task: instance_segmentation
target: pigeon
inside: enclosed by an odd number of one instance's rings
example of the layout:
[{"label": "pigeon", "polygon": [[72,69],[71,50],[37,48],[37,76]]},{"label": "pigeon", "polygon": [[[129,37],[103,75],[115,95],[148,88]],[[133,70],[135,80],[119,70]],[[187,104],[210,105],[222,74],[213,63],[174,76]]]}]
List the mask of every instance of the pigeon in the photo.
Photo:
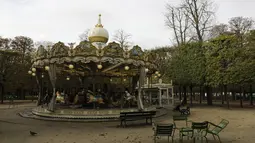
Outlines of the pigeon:
[{"label": "pigeon", "polygon": [[30,135],[32,136],[34,136],[38,133],[30,131]]}]

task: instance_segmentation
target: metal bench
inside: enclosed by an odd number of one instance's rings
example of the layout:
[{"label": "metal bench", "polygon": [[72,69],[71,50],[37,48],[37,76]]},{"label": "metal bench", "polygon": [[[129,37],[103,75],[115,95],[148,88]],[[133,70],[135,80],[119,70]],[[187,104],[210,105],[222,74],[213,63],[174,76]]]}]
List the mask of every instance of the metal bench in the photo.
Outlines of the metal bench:
[{"label": "metal bench", "polygon": [[[126,122],[128,121],[132,121],[146,119],[146,124],[148,124],[148,120],[150,120],[151,125],[152,123],[152,118],[156,115],[156,111],[140,111],[136,112],[121,112],[120,115],[120,122],[121,126],[125,127],[127,125]],[[123,123],[124,121],[124,125]]]}]

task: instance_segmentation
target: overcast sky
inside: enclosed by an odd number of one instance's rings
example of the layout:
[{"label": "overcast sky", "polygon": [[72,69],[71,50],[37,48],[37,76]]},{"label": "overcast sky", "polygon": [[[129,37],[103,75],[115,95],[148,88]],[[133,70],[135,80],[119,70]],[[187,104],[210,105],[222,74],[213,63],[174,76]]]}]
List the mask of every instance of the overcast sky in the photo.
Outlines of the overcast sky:
[{"label": "overcast sky", "polygon": [[[114,32],[118,29],[122,29],[127,32],[132,34],[132,41],[136,44],[146,49],[155,47],[156,46],[160,46],[171,45],[171,41],[169,40],[172,36],[170,30],[165,27],[164,22],[165,2],[176,4],[181,0],[0,0],[0,36],[7,37],[12,37],[22,35],[30,37],[35,41],[39,41],[44,40],[56,42],[58,41],[69,42],[75,42],[79,40],[78,35],[88,28],[93,28],[97,22],[98,14],[102,13],[102,23],[108,31],[111,39]],[[216,23],[227,23],[230,18],[237,16],[254,17],[255,9],[255,0],[214,0],[218,7],[216,14],[217,18]]]}]

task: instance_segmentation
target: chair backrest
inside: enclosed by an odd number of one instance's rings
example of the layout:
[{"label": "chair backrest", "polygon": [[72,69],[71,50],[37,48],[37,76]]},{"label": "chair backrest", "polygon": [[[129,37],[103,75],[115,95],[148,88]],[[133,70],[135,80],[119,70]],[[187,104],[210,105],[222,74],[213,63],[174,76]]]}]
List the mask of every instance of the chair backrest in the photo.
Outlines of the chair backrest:
[{"label": "chair backrest", "polygon": [[192,129],[197,130],[207,130],[208,128],[208,122],[206,121],[204,122],[192,122]]},{"label": "chair backrest", "polygon": [[185,115],[179,115],[177,116],[173,116],[173,121],[175,128],[179,128],[175,126],[178,126],[176,125],[176,121],[184,121],[187,127],[187,123],[188,117]]},{"label": "chair backrest", "polygon": [[173,121],[187,121],[187,116],[185,115],[180,115],[176,116],[173,116]]},{"label": "chair backrest", "polygon": [[220,126],[223,130],[229,123],[229,121],[225,119],[222,119],[220,123],[217,125]]},{"label": "chair backrest", "polygon": [[171,136],[173,131],[173,124],[162,124],[160,125],[161,124],[157,125],[156,126],[155,134],[158,135],[162,135]]},{"label": "chair backrest", "polygon": [[217,125],[220,127],[215,126],[217,127],[213,128],[213,132],[218,133],[222,131],[229,123],[229,121],[225,119],[222,119],[220,123]]}]

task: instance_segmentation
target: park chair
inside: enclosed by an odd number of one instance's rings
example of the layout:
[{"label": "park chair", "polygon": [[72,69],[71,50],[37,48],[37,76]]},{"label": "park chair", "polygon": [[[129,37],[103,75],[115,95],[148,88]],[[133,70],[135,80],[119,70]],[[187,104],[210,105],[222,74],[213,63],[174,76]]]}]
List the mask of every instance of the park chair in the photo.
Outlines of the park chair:
[{"label": "park chair", "polygon": [[215,136],[217,136],[219,140],[220,143],[221,143],[220,136],[219,138],[219,134],[229,123],[229,121],[225,119],[222,119],[220,123],[217,125],[213,123],[209,122],[209,130],[208,128],[207,133],[212,134],[214,139],[215,140],[216,140]]},{"label": "park chair", "polygon": [[187,128],[188,124],[188,117],[185,115],[175,115],[173,116],[173,120],[174,128],[177,129],[181,127],[177,127],[177,126],[176,122],[179,121],[185,122]]},{"label": "park chair", "polygon": [[172,124],[153,124],[154,136],[154,143],[156,143],[156,141],[157,137],[166,136],[168,137],[168,143],[169,141],[170,136],[172,138],[172,142],[174,142],[174,125]]},{"label": "park chair", "polygon": [[191,130],[188,131],[186,128],[180,129],[180,139],[183,140],[183,136],[187,136],[188,138],[192,138],[194,142],[195,143],[196,138],[201,138],[202,142],[204,137],[206,140],[206,142],[208,142],[207,137],[206,137],[208,129],[209,123],[210,122],[205,121],[203,122],[192,122]]}]

